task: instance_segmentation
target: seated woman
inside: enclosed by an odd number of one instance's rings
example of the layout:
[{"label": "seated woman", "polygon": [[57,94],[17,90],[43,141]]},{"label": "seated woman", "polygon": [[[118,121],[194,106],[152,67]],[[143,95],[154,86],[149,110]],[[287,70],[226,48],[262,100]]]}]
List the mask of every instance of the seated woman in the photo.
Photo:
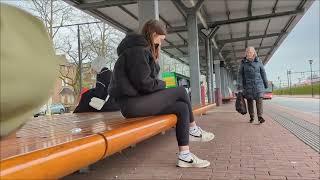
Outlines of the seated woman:
[{"label": "seated woman", "polygon": [[100,110],[95,108],[90,105],[90,101],[91,102],[93,97],[100,98],[98,99],[105,100],[108,96],[108,91],[107,91],[110,80],[112,75],[112,71],[105,67],[106,63],[104,58],[98,57],[91,63],[91,67],[93,71],[97,73],[96,83],[96,87],[89,90],[82,94],[80,101],[78,105],[74,111],[74,113],[91,112],[105,112],[118,111],[120,110],[118,105],[115,101],[114,98],[108,98],[108,99],[104,104]]},{"label": "seated woman", "polygon": [[200,168],[209,166],[210,162],[206,160],[201,160],[189,151],[189,136],[191,141],[198,141],[205,142],[210,141],[214,138],[213,134],[205,131],[198,127],[195,122],[189,97],[184,87],[165,89],[165,82],[157,78],[160,68],[158,64],[160,52],[161,41],[165,39],[166,31],[163,25],[157,20],[150,20],[144,24],[141,34],[130,34],[125,37],[117,48],[117,52],[119,57],[115,65],[108,91],[110,95],[115,98],[120,107],[122,114],[127,118],[158,115],[165,114],[176,114],[178,118],[176,126],[176,137],[178,142],[179,150],[177,165],[179,167],[198,167]]}]

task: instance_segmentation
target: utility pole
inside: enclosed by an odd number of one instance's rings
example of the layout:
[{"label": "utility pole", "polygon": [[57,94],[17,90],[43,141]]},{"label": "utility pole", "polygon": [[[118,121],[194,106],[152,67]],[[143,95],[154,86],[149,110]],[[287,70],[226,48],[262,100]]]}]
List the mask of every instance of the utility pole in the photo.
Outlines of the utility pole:
[{"label": "utility pole", "polygon": [[82,63],[81,50],[81,46],[80,31],[80,25],[77,25],[77,31],[78,47],[78,51],[79,65],[78,70],[79,68],[79,92],[81,92],[82,88]]},{"label": "utility pole", "polygon": [[290,94],[293,95],[292,90],[292,76],[291,78],[292,71],[290,70],[288,71],[289,75],[290,89]]},{"label": "utility pole", "polygon": [[280,76],[278,76],[279,86],[281,96],[282,95],[281,91],[282,93],[281,86],[281,81]]},{"label": "utility pole", "polygon": [[288,85],[289,91],[291,96],[292,95],[291,84],[291,76],[290,78],[291,71],[289,70],[287,70],[287,77]]},{"label": "utility pole", "polygon": [[82,55],[81,50],[81,41],[80,26],[85,25],[92,24],[96,24],[103,23],[100,21],[94,21],[96,22],[79,23],[66,25],[62,25],[51,27],[54,28],[69,27],[73,27],[77,26],[77,39],[78,43],[77,41],[78,49],[78,57],[79,65],[78,69],[79,77],[79,90],[81,93],[82,85],[82,58],[81,53]]},{"label": "utility pole", "polygon": [[312,66],[313,60],[309,60],[310,67],[311,75],[311,87],[312,93],[312,97],[314,97],[313,84],[312,79],[313,81],[313,75],[311,74],[313,74],[312,70]]}]

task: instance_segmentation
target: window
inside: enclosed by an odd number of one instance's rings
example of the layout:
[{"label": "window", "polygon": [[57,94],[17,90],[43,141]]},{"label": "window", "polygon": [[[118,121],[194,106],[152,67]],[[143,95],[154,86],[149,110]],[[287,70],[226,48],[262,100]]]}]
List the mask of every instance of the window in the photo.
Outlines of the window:
[{"label": "window", "polygon": [[69,103],[73,104],[74,102],[74,97],[75,96],[71,95],[71,102]]},{"label": "window", "polygon": [[67,104],[72,103],[71,99],[72,101],[71,96],[71,95],[68,95],[67,98]]},{"label": "window", "polygon": [[65,101],[65,96],[62,95],[61,98],[61,102],[64,103]]}]

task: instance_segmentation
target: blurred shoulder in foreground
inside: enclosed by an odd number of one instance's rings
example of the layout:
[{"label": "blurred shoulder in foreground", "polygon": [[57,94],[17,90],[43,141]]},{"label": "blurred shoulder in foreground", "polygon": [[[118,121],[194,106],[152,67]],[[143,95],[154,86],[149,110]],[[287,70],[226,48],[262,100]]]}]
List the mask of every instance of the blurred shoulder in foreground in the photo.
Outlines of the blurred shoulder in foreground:
[{"label": "blurred shoulder in foreground", "polygon": [[53,44],[43,24],[40,20],[28,13],[18,8],[1,3],[0,8],[1,15],[0,18],[1,47],[0,45],[1,77],[1,94],[0,101],[1,103],[0,136],[3,136],[15,130],[31,117],[34,109],[40,107],[49,97],[49,91],[53,88],[54,82],[57,76],[58,62],[53,48]]}]

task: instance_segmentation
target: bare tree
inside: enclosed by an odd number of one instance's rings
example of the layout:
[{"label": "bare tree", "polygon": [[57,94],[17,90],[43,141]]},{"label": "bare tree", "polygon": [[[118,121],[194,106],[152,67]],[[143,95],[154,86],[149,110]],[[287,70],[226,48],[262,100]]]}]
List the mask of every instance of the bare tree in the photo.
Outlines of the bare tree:
[{"label": "bare tree", "polygon": [[86,45],[86,46],[90,48],[91,52],[88,57],[88,59],[92,61],[94,59],[99,56],[103,57],[107,60],[107,64],[111,70],[117,58],[117,54],[116,50],[117,46],[120,42],[124,35],[120,32],[108,25],[104,23],[99,23],[97,24],[89,24],[82,27],[83,40]]},{"label": "bare tree", "polygon": [[[116,60],[117,56],[116,51],[117,44],[121,41],[116,30],[105,24],[101,23],[97,24],[85,25],[80,26],[80,34],[81,38],[80,45],[80,53],[81,61],[87,66],[82,66],[82,75],[86,74],[91,71],[89,65],[92,60],[99,56],[106,58],[108,61],[109,69]],[[68,65],[63,67],[60,71],[60,79],[66,84],[74,88],[75,95],[77,99],[81,91],[79,86],[80,78],[80,72],[79,57],[77,43],[77,37],[69,35],[72,34],[78,34],[74,30],[74,28],[70,27],[71,31],[68,36],[64,36],[63,47],[57,50],[62,53],[66,54],[69,61]],[[81,83],[86,83],[83,78]]]},{"label": "bare tree", "polygon": [[[45,26],[48,32],[54,43],[54,46],[57,52],[61,52],[66,54],[71,62],[69,62],[65,65],[61,65],[59,72],[60,73],[59,78],[62,79],[65,84],[71,86],[75,93],[76,97],[80,92],[78,83],[79,81],[78,61],[77,62],[78,57],[77,53],[76,48],[73,47],[73,43],[74,39],[72,39],[70,34],[64,36],[63,38],[63,33],[59,34],[59,31],[63,25],[72,23],[73,18],[76,13],[74,9],[69,5],[59,0],[28,0],[27,7],[26,7],[30,12],[41,20]],[[86,55],[82,55],[83,59],[87,57]],[[83,44],[80,49],[84,49]],[[73,31],[69,33],[74,33]],[[21,0],[22,2],[25,0]]]},{"label": "bare tree", "polygon": [[[75,46],[73,42],[75,42],[75,39],[73,39],[69,36],[64,38],[64,48],[60,50],[65,53],[70,61],[66,65],[62,65],[60,69],[60,76],[59,78],[67,85],[71,86],[73,88],[76,98],[80,94],[81,90],[79,85],[80,77],[80,70],[79,59],[78,50]],[[82,62],[86,62],[90,53],[90,49],[82,40],[80,43],[80,48],[81,60]],[[84,66],[86,67],[82,67],[82,73],[86,73],[90,71],[90,67]]]},{"label": "bare tree", "polygon": [[[72,24],[72,20],[80,20],[83,22],[90,22],[98,20],[86,14],[76,11],[70,6],[60,0],[29,0],[32,5],[31,9],[38,18],[42,20],[55,44],[56,51],[61,53],[66,54],[68,61],[66,65],[62,65],[60,71],[60,79],[67,85],[71,86],[74,91],[76,100],[81,91],[79,86],[80,78],[80,74],[79,57],[77,41],[75,27],[69,27],[59,31],[64,24]],[[94,59],[99,56],[106,58],[110,69],[111,69],[117,58],[116,47],[124,36],[125,35],[108,25],[103,23],[96,23],[94,24],[81,25],[80,28],[81,41],[80,46],[80,59],[85,64],[89,64]],[[82,71],[83,74],[87,73],[91,68],[88,66],[83,66]],[[72,31],[67,32],[68,29]]]},{"label": "bare tree", "polygon": [[[61,26],[65,24],[66,22],[70,22],[74,14],[73,12],[73,8],[67,4],[59,0],[28,0],[31,1],[33,5],[31,8],[35,13],[34,13],[37,17],[43,21],[46,27],[51,38],[54,39],[55,36],[59,30]],[[57,26],[57,29],[52,27]]]}]

